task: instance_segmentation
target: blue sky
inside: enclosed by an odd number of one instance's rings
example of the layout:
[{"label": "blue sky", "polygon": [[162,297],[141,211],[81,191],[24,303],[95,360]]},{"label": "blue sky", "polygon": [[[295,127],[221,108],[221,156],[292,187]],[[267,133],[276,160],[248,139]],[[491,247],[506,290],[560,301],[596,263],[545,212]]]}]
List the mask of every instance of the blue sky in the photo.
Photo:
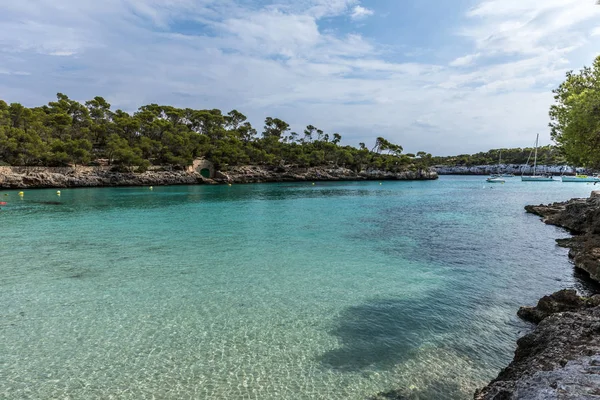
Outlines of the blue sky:
[{"label": "blue sky", "polygon": [[310,123],[330,133],[341,132],[344,144],[371,143],[381,135],[413,152],[424,150],[440,155],[481,151],[491,148],[531,145],[538,131],[543,143],[549,143],[547,110],[552,101],[551,90],[561,82],[566,71],[590,64],[600,51],[600,7],[592,0],[165,0],[0,0],[0,98],[10,102],[20,102],[31,107],[49,102],[60,91],[81,102],[100,94],[116,108],[134,112],[142,104],[155,103],[197,108],[239,109],[259,130],[266,115],[285,119],[297,132]]}]

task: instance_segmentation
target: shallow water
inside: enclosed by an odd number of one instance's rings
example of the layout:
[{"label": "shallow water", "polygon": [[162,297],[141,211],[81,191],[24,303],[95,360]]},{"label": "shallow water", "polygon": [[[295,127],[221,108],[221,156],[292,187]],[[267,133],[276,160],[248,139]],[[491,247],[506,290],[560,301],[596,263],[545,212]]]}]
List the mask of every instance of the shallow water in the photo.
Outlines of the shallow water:
[{"label": "shallow water", "polygon": [[9,205],[0,210],[0,399],[68,398],[73,399],[364,399],[378,392],[398,388],[409,399],[467,399],[511,360],[517,338],[530,328],[514,316],[520,304],[533,304],[540,296],[565,287],[585,288],[567,260],[567,251],[556,246],[553,239],[566,236],[563,230],[542,224],[536,216],[524,214],[523,205],[588,196],[593,186],[579,183],[522,183],[517,177],[492,187],[482,177],[444,177],[435,182],[316,183],[212,186],[61,190],[28,190],[20,200],[16,192],[0,192]]}]

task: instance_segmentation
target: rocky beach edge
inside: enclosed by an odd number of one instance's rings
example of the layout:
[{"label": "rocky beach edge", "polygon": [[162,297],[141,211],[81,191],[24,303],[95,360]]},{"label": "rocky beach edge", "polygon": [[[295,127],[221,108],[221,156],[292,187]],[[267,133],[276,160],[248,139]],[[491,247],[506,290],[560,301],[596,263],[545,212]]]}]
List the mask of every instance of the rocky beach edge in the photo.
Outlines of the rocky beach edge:
[{"label": "rocky beach edge", "polygon": [[176,185],[257,183],[276,182],[329,181],[394,180],[431,180],[439,178],[434,170],[426,170],[394,172],[375,170],[367,170],[357,173],[349,169],[338,167],[313,167],[309,168],[289,167],[278,167],[244,166],[240,167],[229,168],[227,172],[215,172],[212,178],[203,177],[200,173],[193,171],[153,170],[140,173],[128,172],[118,172],[110,168],[92,167],[68,167],[62,168],[40,167],[0,167],[0,189],[57,188],[82,187],[147,186]]},{"label": "rocky beach edge", "polygon": [[[529,165],[519,164],[493,164],[489,165],[475,165],[471,166],[449,165],[435,165],[434,168],[439,175],[483,175],[498,174],[529,175],[533,174],[533,167]],[[577,173],[586,173],[586,168],[573,168],[569,166],[559,165],[543,165],[537,165],[536,172],[555,175],[574,175]]]},{"label": "rocky beach edge", "polygon": [[[486,387],[476,392],[474,399],[479,400],[521,400],[580,399],[584,400],[600,399],[600,295],[596,294],[590,297],[579,297],[575,290],[563,290],[542,298],[535,307],[521,307],[518,313],[519,317],[536,325],[533,331],[518,340],[513,361]],[[590,198],[576,199],[548,205],[527,206],[526,211],[541,217],[545,223],[564,228],[574,235],[571,239],[557,239],[558,245],[569,248],[569,255],[577,269],[586,272],[593,281],[600,282],[600,192],[592,192]]]}]

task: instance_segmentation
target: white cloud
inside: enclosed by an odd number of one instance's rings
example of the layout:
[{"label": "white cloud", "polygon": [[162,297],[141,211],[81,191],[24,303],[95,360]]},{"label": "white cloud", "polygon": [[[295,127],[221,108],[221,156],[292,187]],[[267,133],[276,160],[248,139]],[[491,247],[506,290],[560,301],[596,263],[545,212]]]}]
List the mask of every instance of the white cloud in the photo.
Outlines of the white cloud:
[{"label": "white cloud", "polygon": [[591,36],[600,36],[600,26],[595,28],[594,28],[591,33]]},{"label": "white cloud", "polygon": [[353,20],[358,20],[363,19],[374,14],[374,11],[370,9],[363,7],[359,5],[356,5],[352,10],[351,15],[350,15]]},{"label": "white cloud", "polygon": [[246,18],[228,19],[222,25],[223,29],[240,40],[237,47],[240,51],[251,52],[255,54],[279,54],[291,57],[296,54],[303,53],[320,43],[321,37],[315,19],[307,15],[291,15],[275,11],[257,13]]},{"label": "white cloud", "polygon": [[308,14],[318,18],[341,15],[347,11],[349,7],[359,2],[356,0],[300,0],[296,1],[292,0],[287,0],[296,6],[295,11],[298,12],[304,12],[304,8],[308,8]]},{"label": "white cloud", "polygon": [[481,53],[477,53],[473,54],[470,54],[465,56],[459,57],[452,61],[449,65],[455,67],[463,67],[472,65],[477,59],[481,57]]},{"label": "white cloud", "polygon": [[[587,7],[579,0],[519,0],[485,1],[464,13],[469,24],[456,30],[471,44],[442,65],[432,62],[433,51],[417,51],[408,63],[390,57],[390,50],[357,32],[348,34],[322,28],[323,18],[373,14],[356,0],[272,0],[267,7],[236,0],[107,0],[17,1],[0,0],[0,92],[5,101],[19,101],[32,106],[49,101],[57,91],[84,100],[100,94],[116,107],[131,111],[143,104],[155,102],[185,107],[239,109],[259,128],[267,115],[285,119],[297,130],[310,123],[330,132],[339,131],[347,143],[369,142],[382,135],[412,151],[425,150],[439,154],[477,151],[496,146],[530,145],[531,133],[547,127],[547,109],[553,98],[547,86],[556,86],[567,69],[576,69],[592,60],[575,58],[574,54],[598,52],[589,37],[598,6]],[[181,20],[192,28],[179,29]],[[30,76],[19,76],[17,71],[27,71]]]},{"label": "white cloud", "polygon": [[588,2],[579,0],[546,0],[542,2],[535,0],[486,0],[467,13],[474,24],[462,30],[461,34],[473,40],[478,50],[490,53],[531,55],[542,53],[551,50],[583,45],[585,41],[585,33],[576,26],[588,21],[600,17],[600,8]]}]

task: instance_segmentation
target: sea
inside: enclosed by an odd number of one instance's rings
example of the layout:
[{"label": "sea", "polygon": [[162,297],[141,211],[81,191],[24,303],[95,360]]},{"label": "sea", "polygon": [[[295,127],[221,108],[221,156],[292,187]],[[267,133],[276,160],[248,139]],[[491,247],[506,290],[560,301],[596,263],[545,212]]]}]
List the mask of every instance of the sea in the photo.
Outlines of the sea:
[{"label": "sea", "polygon": [[435,181],[312,182],[221,186],[189,186],[61,189],[12,191],[0,191],[0,241],[0,399],[157,399],[364,400],[390,390],[407,399],[469,399],[511,361],[517,340],[533,328],[515,316],[520,305],[534,305],[540,297],[563,288],[575,288],[585,294],[593,284],[574,270],[565,250],[557,246],[554,239],[568,237],[567,231],[541,223],[539,217],[524,212],[524,206],[588,196],[595,186],[583,183],[521,182],[519,177],[507,178],[505,184],[488,184],[484,177],[444,176]]}]

